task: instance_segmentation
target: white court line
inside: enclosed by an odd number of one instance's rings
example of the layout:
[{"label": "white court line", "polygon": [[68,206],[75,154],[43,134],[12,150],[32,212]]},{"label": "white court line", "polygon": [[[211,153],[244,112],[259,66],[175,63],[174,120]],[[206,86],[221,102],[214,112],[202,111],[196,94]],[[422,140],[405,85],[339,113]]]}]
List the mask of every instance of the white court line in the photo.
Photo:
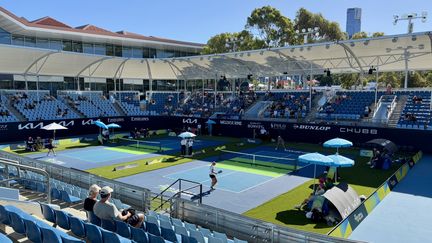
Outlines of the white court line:
[{"label": "white court line", "polygon": [[174,178],[170,177],[171,175],[178,174],[185,172],[186,172],[198,169],[199,168],[205,167],[209,167],[210,162],[209,164],[205,165],[194,167],[189,169],[181,170],[181,171],[168,174],[164,175],[163,177],[171,179],[172,179]]},{"label": "white court line", "polygon": [[262,182],[250,187],[243,190],[237,193],[242,193],[248,190],[250,190],[254,188],[262,185],[278,178],[280,177],[274,177],[270,179]]}]

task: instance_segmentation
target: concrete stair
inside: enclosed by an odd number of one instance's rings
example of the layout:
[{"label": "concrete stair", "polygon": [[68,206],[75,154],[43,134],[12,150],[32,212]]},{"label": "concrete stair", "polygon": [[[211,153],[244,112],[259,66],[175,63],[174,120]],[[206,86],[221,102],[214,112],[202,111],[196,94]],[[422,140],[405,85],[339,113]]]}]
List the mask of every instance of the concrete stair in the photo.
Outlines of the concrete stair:
[{"label": "concrete stair", "polygon": [[8,100],[5,105],[6,107],[12,114],[16,116],[19,121],[28,121],[28,119],[12,105],[10,101]]},{"label": "concrete stair", "polygon": [[404,95],[400,96],[399,97],[396,107],[395,107],[391,116],[388,122],[388,126],[392,127],[396,127],[403,110],[404,109],[407,102],[408,96]]}]

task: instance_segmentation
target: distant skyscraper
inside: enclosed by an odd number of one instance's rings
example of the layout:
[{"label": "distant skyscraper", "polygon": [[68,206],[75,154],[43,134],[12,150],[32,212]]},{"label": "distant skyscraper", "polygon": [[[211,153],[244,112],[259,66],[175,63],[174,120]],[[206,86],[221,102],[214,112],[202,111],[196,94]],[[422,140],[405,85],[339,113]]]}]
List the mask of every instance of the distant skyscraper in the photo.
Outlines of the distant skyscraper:
[{"label": "distant skyscraper", "polygon": [[347,16],[346,31],[348,34],[349,38],[350,38],[356,33],[360,32],[361,30],[361,15],[362,9],[360,8],[348,8],[347,11]]}]

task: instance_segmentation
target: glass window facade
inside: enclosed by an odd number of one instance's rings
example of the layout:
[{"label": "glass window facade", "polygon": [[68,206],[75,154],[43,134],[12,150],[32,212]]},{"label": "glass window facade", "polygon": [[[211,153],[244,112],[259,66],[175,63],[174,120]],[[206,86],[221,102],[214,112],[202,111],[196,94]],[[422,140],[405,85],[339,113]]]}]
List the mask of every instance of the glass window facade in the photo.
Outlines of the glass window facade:
[{"label": "glass window facade", "polygon": [[11,34],[1,28],[0,29],[0,44],[11,44]]},{"label": "glass window facade", "polygon": [[348,34],[349,38],[350,38],[356,33],[360,32],[361,30],[361,17],[362,9],[360,8],[350,8],[348,9],[347,10],[347,16],[346,31]]},{"label": "glass window facade", "polygon": [[165,58],[186,56],[197,55],[198,53],[185,52],[176,50],[166,50],[143,47],[136,47],[107,44],[97,43],[84,43],[77,41],[52,39],[32,37],[27,36],[15,35],[9,33],[0,28],[0,44],[8,44],[49,49],[91,54],[122,57],[145,58]]}]

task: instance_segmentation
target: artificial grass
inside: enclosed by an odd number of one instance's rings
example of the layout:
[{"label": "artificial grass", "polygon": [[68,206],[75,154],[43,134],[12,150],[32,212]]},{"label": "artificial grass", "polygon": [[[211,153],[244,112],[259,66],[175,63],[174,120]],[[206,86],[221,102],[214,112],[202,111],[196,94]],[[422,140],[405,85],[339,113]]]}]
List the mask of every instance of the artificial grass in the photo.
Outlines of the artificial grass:
[{"label": "artificial grass", "polygon": [[[66,139],[60,141],[60,144],[55,145],[55,152],[71,149],[85,148],[91,146],[97,146],[99,142],[95,141],[88,142],[78,141],[71,141]],[[17,154],[25,156],[26,155],[42,153],[47,153],[49,149],[43,149],[38,151],[32,152],[26,151],[24,147],[24,149],[11,150],[8,146],[7,148],[3,149],[3,151]]]},{"label": "artificial grass", "polygon": [[[244,213],[244,215],[250,217],[277,224],[306,231],[324,234],[331,230],[333,226],[329,226],[324,223],[314,223],[305,217],[305,213],[295,208],[296,205],[300,204],[303,200],[309,196],[312,191],[313,180],[310,180],[286,193],[283,194],[259,206]],[[355,160],[355,166],[348,168],[340,168],[339,172],[343,182],[347,182],[359,195],[369,196],[389,177],[398,169],[399,165],[394,165],[388,171],[372,169],[366,164],[370,159],[357,156]]]}]

